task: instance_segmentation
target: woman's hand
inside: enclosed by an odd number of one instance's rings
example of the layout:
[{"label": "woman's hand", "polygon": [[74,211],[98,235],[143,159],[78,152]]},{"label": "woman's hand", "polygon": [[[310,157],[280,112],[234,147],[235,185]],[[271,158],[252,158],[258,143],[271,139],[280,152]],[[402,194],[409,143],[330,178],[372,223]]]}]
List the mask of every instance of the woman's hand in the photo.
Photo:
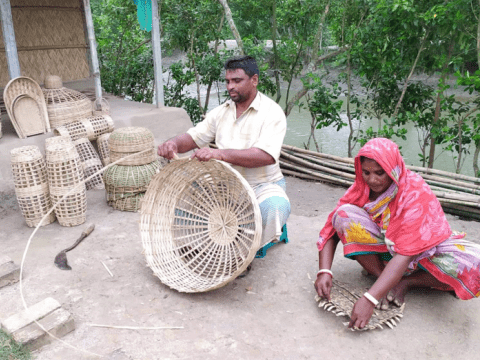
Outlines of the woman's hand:
[{"label": "woman's hand", "polygon": [[324,298],[330,301],[330,293],[332,286],[332,277],[330,274],[326,273],[321,273],[317,275],[317,277],[314,286],[316,290],[318,295],[322,298]]},{"label": "woman's hand", "polygon": [[362,297],[356,301],[352,310],[351,319],[348,328],[355,327],[361,329],[365,327],[368,323],[373,313],[375,307],[372,302],[365,298],[366,297]]}]

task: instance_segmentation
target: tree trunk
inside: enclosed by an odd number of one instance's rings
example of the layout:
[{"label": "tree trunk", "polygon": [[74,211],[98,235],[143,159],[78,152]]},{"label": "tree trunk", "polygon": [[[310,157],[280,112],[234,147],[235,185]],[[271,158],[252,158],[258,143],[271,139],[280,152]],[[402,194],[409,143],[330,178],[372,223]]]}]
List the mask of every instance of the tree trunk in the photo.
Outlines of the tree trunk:
[{"label": "tree trunk", "polygon": [[351,69],[350,56],[350,52],[348,52],[347,57],[347,115],[350,132],[349,131],[348,142],[348,157],[352,157],[352,145],[353,131],[354,133],[350,109],[351,87]]},{"label": "tree trunk", "polygon": [[473,162],[474,176],[479,177],[480,177],[480,173],[478,164],[478,160],[480,151],[480,144],[476,146],[476,147],[473,158]]},{"label": "tree trunk", "polygon": [[[207,89],[205,103],[205,105],[202,112],[204,114],[206,114],[208,107],[211,90],[213,82],[214,81],[210,82],[209,83]],[[224,19],[225,17],[223,12],[222,15],[220,23],[218,30],[218,33],[220,33],[222,28],[223,28]],[[219,40],[218,35],[216,41],[215,39],[214,54],[217,54],[218,52],[218,48]]]},{"label": "tree trunk", "polygon": [[[308,66],[309,67],[309,71],[307,72],[310,72],[315,68],[322,62],[326,60],[334,57],[346,51],[346,50],[350,47],[346,46],[336,51],[329,54],[324,55],[320,57],[316,60],[311,62]],[[288,103],[286,107],[285,112],[286,116],[288,116],[293,108],[296,102],[302,98],[308,91],[308,90],[304,85],[302,89],[298,92],[295,95]]]},{"label": "tree trunk", "polygon": [[276,84],[277,91],[276,102],[279,103],[281,96],[281,88],[280,77],[278,68],[279,62],[276,43],[277,30],[276,9],[276,0],[273,0],[272,3],[272,37],[271,35],[274,55],[274,63],[273,68]]},{"label": "tree trunk", "polygon": [[244,54],[243,43],[240,35],[237,29],[234,21],[232,15],[230,8],[227,2],[227,0],[218,0],[221,5],[223,6],[224,10],[225,16],[232,32],[236,40],[239,51],[242,56]]},{"label": "tree trunk", "polygon": [[[443,65],[441,80],[442,84],[444,81],[446,76],[446,72],[453,50],[455,43],[453,39],[449,47],[448,54],[446,60]],[[434,159],[435,153],[435,147],[436,145],[434,136],[430,136],[430,146],[429,151],[428,168],[433,168]],[[441,98],[441,93],[438,93],[437,96],[435,112],[433,123],[433,127],[438,121],[440,116]]]},{"label": "tree trunk", "polygon": [[403,90],[401,95],[397,103],[393,116],[394,120],[397,117],[400,106],[402,102],[408,86],[409,81],[413,74],[416,67],[416,65],[420,57],[421,53],[424,49],[424,45],[429,33],[430,32],[426,31],[425,35],[421,42],[416,58],[409,74],[404,84]]}]

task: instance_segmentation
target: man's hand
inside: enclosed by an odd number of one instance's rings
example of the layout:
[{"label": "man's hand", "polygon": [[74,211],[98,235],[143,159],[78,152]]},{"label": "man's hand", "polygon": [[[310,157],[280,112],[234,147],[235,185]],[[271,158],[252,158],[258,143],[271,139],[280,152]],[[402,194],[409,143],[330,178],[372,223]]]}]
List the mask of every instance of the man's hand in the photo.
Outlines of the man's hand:
[{"label": "man's hand", "polygon": [[368,323],[373,313],[375,307],[366,297],[362,297],[356,301],[352,310],[351,319],[348,328],[356,327],[360,329],[364,328]]},{"label": "man's hand", "polygon": [[224,160],[223,156],[222,155],[222,150],[218,149],[213,149],[206,147],[195,151],[191,158],[196,158],[200,161],[207,161],[211,159]]},{"label": "man's hand", "polygon": [[178,151],[177,144],[173,141],[167,141],[162,144],[158,146],[158,152],[157,150],[158,155],[165,158],[169,160],[173,159],[175,154],[179,152]]},{"label": "man's hand", "polygon": [[314,286],[319,296],[330,301],[330,293],[332,286],[332,278],[330,274],[326,273],[322,273],[317,275],[316,282],[315,280]]}]

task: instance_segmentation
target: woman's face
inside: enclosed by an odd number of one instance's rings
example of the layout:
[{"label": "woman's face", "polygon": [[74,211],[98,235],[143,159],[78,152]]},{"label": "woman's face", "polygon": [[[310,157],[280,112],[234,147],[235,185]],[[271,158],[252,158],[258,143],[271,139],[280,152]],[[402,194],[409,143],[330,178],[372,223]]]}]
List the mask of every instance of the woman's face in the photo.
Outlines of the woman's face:
[{"label": "woman's face", "polygon": [[383,169],[377,162],[371,159],[367,158],[363,158],[363,160],[361,163],[362,172],[362,176],[371,191],[371,196],[375,199],[389,188],[393,181]]}]

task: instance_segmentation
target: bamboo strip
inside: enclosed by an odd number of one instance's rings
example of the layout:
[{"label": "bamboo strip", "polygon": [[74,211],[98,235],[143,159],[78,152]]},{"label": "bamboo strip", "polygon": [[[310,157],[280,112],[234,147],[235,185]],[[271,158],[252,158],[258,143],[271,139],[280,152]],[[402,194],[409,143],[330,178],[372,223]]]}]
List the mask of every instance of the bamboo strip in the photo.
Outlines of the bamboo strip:
[{"label": "bamboo strip", "polygon": [[337,183],[344,185],[349,186],[353,184],[353,181],[322,174],[321,173],[306,169],[304,169],[298,166],[291,164],[289,164],[281,160],[280,159],[280,164],[293,169],[297,171],[303,172],[313,176],[315,176],[319,179],[332,182]]},{"label": "bamboo strip", "polygon": [[329,167],[336,169],[345,171],[349,173],[355,173],[355,170],[353,166],[347,166],[343,164],[339,164],[332,161],[321,159],[317,157],[312,156],[301,153],[298,153],[294,154],[290,153],[290,155],[293,155],[303,159],[311,161],[317,164]]},{"label": "bamboo strip", "polygon": [[290,155],[283,151],[281,151],[281,156],[290,160],[291,161],[307,166],[308,166],[313,169],[319,170],[335,175],[342,176],[342,177],[354,180],[355,179],[355,175],[351,174],[346,174],[340,171],[335,170],[328,168],[324,166],[313,164],[312,163],[292,155]]},{"label": "bamboo strip", "polygon": [[282,149],[285,150],[295,151],[315,156],[329,159],[349,164],[354,164],[354,159],[352,158],[345,158],[333,155],[325,154],[299,148],[289,145],[282,145]]}]

